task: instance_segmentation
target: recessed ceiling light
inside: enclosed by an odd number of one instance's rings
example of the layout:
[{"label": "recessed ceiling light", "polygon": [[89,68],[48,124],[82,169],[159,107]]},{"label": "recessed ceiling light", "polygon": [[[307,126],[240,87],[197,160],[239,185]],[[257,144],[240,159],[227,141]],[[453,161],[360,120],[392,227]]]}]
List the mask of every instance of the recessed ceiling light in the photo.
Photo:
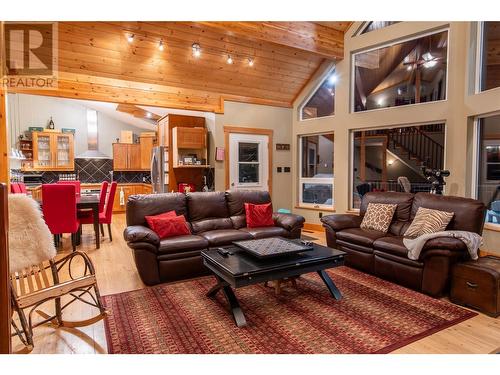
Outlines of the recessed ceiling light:
[{"label": "recessed ceiling light", "polygon": [[251,68],[254,64],[254,62],[253,58],[248,58],[248,64]]},{"label": "recessed ceiling light", "polygon": [[227,64],[233,64],[233,60],[231,56],[229,54],[227,57],[227,61],[226,59]]},{"label": "recessed ceiling light", "polygon": [[129,34],[127,37],[127,41],[130,43],[132,43],[134,40],[135,35],[133,34]]},{"label": "recessed ceiling light", "polygon": [[412,64],[408,65],[406,69],[408,70],[406,71],[411,71],[412,69],[412,65],[410,65]]},{"label": "recessed ceiling light", "polygon": [[146,115],[147,118],[151,118],[152,116],[153,115],[149,112],[147,112]]},{"label": "recessed ceiling light", "polygon": [[199,44],[197,43],[193,43],[192,46],[192,52],[193,56],[197,58],[200,57],[201,53],[201,48]]},{"label": "recessed ceiling light", "polygon": [[164,49],[163,41],[160,40],[160,41],[158,45],[158,49],[161,51],[165,50]]}]

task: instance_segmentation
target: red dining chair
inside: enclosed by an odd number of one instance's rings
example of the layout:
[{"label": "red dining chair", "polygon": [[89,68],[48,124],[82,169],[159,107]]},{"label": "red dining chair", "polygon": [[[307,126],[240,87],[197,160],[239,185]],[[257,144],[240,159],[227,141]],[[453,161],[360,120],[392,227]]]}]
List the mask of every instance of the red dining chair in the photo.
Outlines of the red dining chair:
[{"label": "red dining chair", "polygon": [[60,235],[64,233],[70,233],[72,242],[73,251],[75,251],[78,239],[77,234],[79,233],[80,223],[77,218],[76,199],[75,185],[61,184],[42,184],[42,209],[45,221],[51,232],[54,236],[57,244]]},{"label": "red dining chair", "polygon": [[10,190],[12,194],[19,194],[21,193],[21,189],[18,182],[14,182],[10,184]]},{"label": "red dining chair", "polygon": [[[106,181],[104,181],[101,186],[100,194],[99,207],[99,213],[104,212],[104,210],[106,199],[108,187],[109,183]],[[92,210],[88,209],[81,209],[83,210],[78,210],[78,217],[81,218],[89,216],[93,217],[92,216]],[[101,231],[103,232],[102,228]]]},{"label": "red dining chair", "polygon": [[[110,241],[112,241],[111,225],[112,219],[112,213],[115,195],[116,193],[117,183],[112,181],[105,203],[103,212],[100,212],[99,217],[99,222],[102,229],[102,225],[107,224]],[[91,216],[86,216],[81,218],[80,220],[82,224],[93,224],[93,215],[89,215]]]},{"label": "red dining chair", "polygon": [[20,191],[23,194],[28,194],[28,191],[25,184],[21,182],[16,183],[18,184]]},{"label": "red dining chair", "polygon": [[74,185],[75,187],[76,196],[78,196],[78,198],[81,194],[81,185],[80,181],[58,181],[57,184],[63,184],[70,185]]}]

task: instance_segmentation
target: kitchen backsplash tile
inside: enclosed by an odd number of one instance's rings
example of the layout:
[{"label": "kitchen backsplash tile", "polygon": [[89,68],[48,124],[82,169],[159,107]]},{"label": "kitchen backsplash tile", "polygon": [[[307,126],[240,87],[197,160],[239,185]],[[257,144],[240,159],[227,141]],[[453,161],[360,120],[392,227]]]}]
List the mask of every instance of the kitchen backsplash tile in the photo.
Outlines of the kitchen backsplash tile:
[{"label": "kitchen backsplash tile", "polygon": [[[100,183],[106,180],[109,181],[111,177],[111,171],[113,171],[113,159],[75,159],[75,171],[61,172],[55,172],[51,171],[43,172],[25,172],[25,174],[37,174],[41,176],[43,183],[53,183],[59,181],[59,174],[76,173],[79,179],[82,183]],[[113,172],[113,180],[119,183],[139,183],[143,182],[150,183],[151,179],[149,172]]]}]

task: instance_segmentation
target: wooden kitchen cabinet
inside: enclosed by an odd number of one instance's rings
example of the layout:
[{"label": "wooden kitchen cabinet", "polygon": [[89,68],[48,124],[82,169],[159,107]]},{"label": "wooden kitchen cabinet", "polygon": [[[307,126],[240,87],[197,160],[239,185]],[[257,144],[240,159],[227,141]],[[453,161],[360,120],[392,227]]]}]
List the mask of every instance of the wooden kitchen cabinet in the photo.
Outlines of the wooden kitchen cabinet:
[{"label": "wooden kitchen cabinet", "polygon": [[129,162],[128,169],[134,171],[138,171],[142,169],[141,166],[141,149],[139,144],[130,144],[129,147]]},{"label": "wooden kitchen cabinet", "polygon": [[113,143],[113,169],[116,171],[141,171],[141,149],[139,144],[129,144]]},{"label": "wooden kitchen cabinet", "polygon": [[149,171],[151,167],[151,161],[155,138],[154,136],[141,136],[140,139],[140,145],[141,165],[141,169],[144,170]]},{"label": "wooden kitchen cabinet", "polygon": [[196,127],[192,128],[186,127],[176,127],[175,138],[176,136],[177,146],[178,148],[193,149],[201,149],[206,148],[207,136],[207,132],[206,128]]},{"label": "wooden kitchen cabinet", "polygon": [[[149,194],[153,191],[151,185],[147,184],[142,184],[118,184],[115,198],[113,206],[113,212],[126,212],[126,206],[129,196],[137,194]],[[120,192],[123,191],[124,197],[124,202],[123,206],[120,201]]]},{"label": "wooden kitchen cabinet", "polygon": [[29,170],[40,171],[74,171],[74,141],[73,134],[64,133],[42,132],[32,132],[33,148],[33,167]]}]

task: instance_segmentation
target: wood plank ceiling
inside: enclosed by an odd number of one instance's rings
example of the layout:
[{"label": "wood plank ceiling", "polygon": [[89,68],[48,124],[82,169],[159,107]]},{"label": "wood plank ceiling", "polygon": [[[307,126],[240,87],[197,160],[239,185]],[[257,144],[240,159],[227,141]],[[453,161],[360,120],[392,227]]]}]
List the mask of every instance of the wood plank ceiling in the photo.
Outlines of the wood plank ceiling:
[{"label": "wood plank ceiling", "polygon": [[[58,27],[59,89],[43,91],[44,95],[49,95],[147,105],[223,112],[223,99],[287,107],[291,107],[294,100],[324,60],[339,60],[343,58],[344,34],[351,22],[102,22],[59,22]],[[199,43],[202,54],[197,58],[192,55],[192,43]],[[160,40],[165,48],[162,52],[158,48]],[[226,63],[229,54],[233,60],[233,64]],[[131,35],[135,35],[132,43],[126,39]],[[253,59],[253,66],[249,66],[249,59]]]}]

